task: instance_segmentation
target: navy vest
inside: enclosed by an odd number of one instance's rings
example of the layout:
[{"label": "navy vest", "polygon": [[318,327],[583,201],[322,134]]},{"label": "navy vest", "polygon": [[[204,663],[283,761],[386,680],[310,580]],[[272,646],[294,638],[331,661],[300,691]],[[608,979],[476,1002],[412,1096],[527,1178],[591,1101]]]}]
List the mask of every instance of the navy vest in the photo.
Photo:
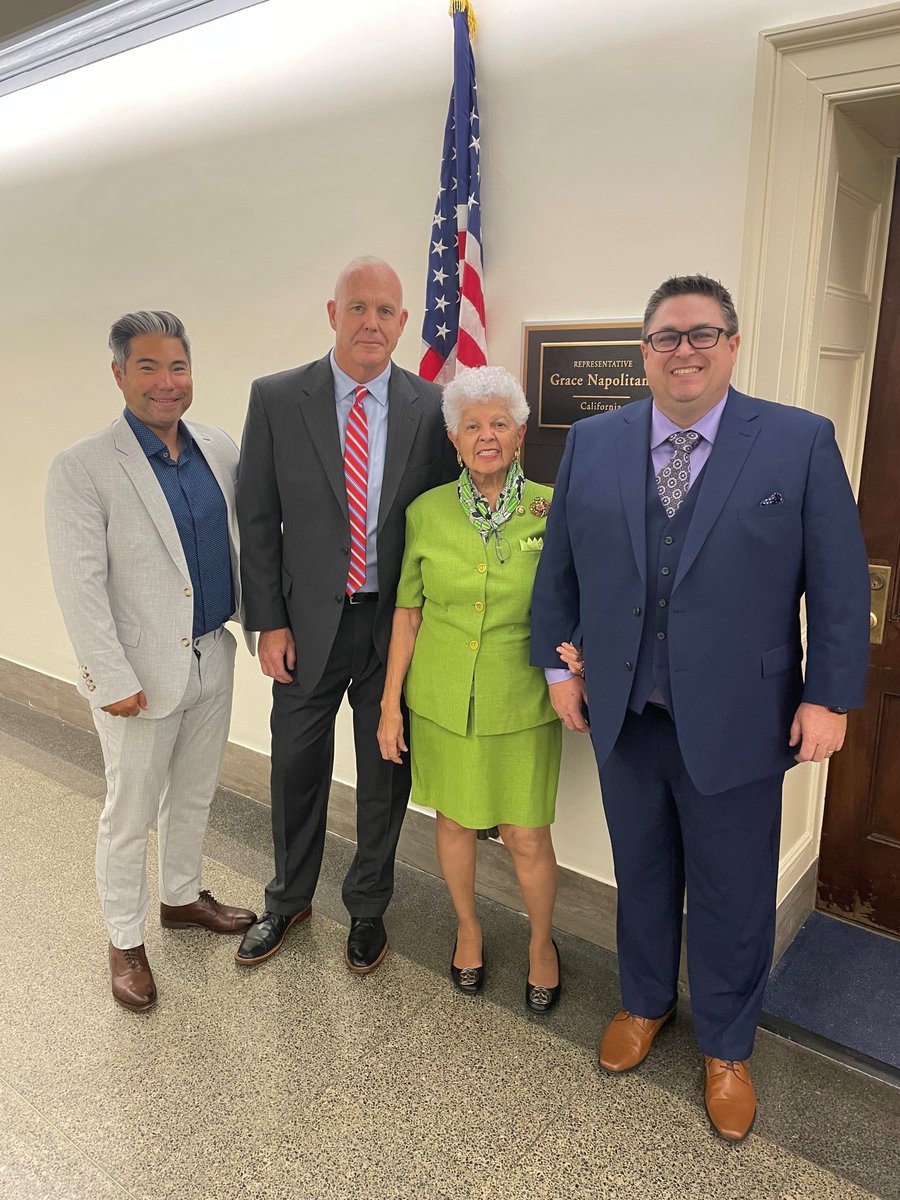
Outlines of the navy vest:
[{"label": "navy vest", "polygon": [[672,711],[668,648],[668,617],[670,597],[680,558],[704,475],[703,468],[692,482],[687,495],[673,518],[667,516],[658,493],[651,454],[648,469],[646,520],[647,567],[646,608],[634,679],[628,707],[638,713],[642,712],[651,694],[658,688],[668,709]]}]

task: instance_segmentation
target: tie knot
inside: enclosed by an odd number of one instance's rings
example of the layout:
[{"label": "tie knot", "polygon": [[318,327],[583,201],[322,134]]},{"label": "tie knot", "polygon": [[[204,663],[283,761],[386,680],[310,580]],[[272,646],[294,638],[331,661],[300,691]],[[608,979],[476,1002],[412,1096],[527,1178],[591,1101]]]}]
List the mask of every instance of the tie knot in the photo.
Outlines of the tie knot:
[{"label": "tie knot", "polygon": [[368,393],[368,389],[363,386],[357,386],[355,389],[355,404],[361,404]]},{"label": "tie knot", "polygon": [[693,430],[685,430],[669,435],[667,439],[677,450],[681,450],[684,454],[688,454],[694,449],[701,438],[700,434]]}]

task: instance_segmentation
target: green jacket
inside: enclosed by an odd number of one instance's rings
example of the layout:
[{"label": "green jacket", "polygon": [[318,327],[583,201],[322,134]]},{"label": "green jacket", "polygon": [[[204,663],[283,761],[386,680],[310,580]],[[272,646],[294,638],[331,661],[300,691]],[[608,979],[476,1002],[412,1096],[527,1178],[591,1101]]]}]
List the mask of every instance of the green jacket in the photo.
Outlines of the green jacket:
[{"label": "green jacket", "polygon": [[460,505],[455,481],[420,495],[407,509],[405,551],[397,595],[397,606],[424,609],[405,688],[406,702],[412,711],[461,736],[467,733],[470,702],[473,698],[473,734],[501,734],[535,727],[558,719],[550,702],[542,670],[529,665],[531,594],[546,525],[546,511],[553,494],[549,488],[526,481],[520,509],[502,526],[501,536],[506,562],[499,562],[493,535],[486,546]]}]

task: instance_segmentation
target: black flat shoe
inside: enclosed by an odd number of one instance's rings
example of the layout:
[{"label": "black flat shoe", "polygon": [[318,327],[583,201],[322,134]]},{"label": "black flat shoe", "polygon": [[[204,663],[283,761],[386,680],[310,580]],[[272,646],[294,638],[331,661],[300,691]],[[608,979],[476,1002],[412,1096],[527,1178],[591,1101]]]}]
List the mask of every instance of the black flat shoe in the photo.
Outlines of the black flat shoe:
[{"label": "black flat shoe", "polygon": [[475,995],[482,989],[486,977],[484,947],[482,945],[482,965],[475,967],[457,968],[452,961],[455,957],[457,946],[457,941],[455,941],[450,966],[450,972],[453,983],[460,991],[468,995]]},{"label": "black flat shoe", "polygon": [[346,962],[350,970],[356,974],[365,974],[374,971],[381,963],[388,949],[388,945],[384,923],[382,917],[368,918],[352,918],[345,956]]},{"label": "black flat shoe", "polygon": [[308,918],[311,913],[311,905],[304,910],[288,917],[268,910],[248,928],[234,957],[235,962],[242,965],[255,965],[269,958],[280,949],[290,927]]},{"label": "black flat shoe", "polygon": [[525,1004],[529,1011],[539,1015],[544,1015],[548,1013],[555,1007],[559,1000],[561,992],[561,964],[558,947],[553,940],[553,945],[556,952],[559,971],[559,981],[556,987],[548,988],[530,983],[526,973]]}]

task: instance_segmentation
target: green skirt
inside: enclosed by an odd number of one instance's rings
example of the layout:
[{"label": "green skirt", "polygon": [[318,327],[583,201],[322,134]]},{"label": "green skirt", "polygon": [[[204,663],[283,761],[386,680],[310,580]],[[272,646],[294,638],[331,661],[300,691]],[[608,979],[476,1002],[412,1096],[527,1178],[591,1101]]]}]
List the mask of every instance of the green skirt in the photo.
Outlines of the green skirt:
[{"label": "green skirt", "polygon": [[554,821],[561,752],[561,724],[557,720],[526,730],[489,736],[458,735],[410,711],[412,788],[411,801],[419,806],[433,808],[464,827],[483,830],[504,823],[532,829],[550,825]]}]

